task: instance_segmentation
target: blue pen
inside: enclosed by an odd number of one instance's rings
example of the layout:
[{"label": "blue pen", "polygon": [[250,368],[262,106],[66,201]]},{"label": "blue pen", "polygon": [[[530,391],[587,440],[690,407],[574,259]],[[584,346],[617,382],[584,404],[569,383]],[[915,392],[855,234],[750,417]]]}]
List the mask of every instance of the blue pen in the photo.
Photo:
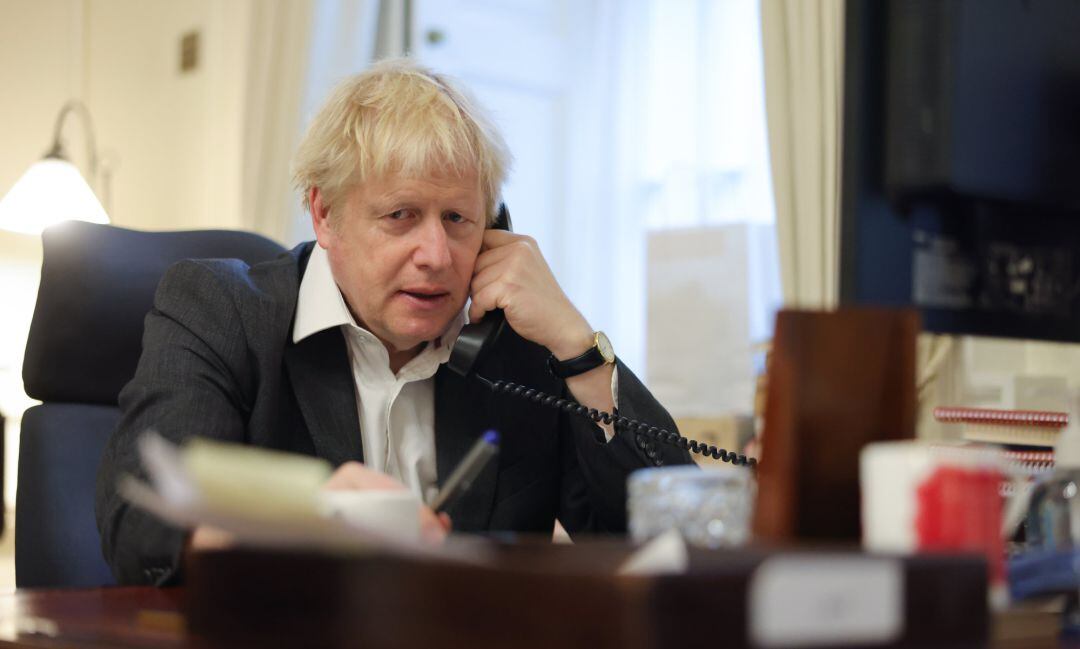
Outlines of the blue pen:
[{"label": "blue pen", "polygon": [[442,488],[431,503],[431,508],[437,512],[444,511],[464,494],[471,486],[473,482],[484,468],[498,453],[499,434],[493,430],[489,430],[480,437],[459,464],[455,467]]}]

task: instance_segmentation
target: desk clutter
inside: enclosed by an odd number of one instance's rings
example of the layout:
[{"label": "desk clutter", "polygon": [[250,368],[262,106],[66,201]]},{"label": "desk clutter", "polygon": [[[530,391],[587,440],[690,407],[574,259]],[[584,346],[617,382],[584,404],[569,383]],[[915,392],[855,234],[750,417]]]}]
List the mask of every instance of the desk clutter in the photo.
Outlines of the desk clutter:
[{"label": "desk clutter", "polygon": [[934,418],[940,422],[959,428],[959,437],[968,442],[994,445],[1002,449],[1006,482],[1002,487],[1004,497],[1011,497],[1018,488],[1030,493],[1030,488],[1038,478],[1048,476],[1054,469],[1054,448],[1069,422],[1069,413],[1052,411],[1015,410],[957,407],[936,407],[933,411]]},{"label": "desk clutter", "polygon": [[[321,460],[198,440],[179,449],[148,435],[140,447],[149,482],[126,480],[121,490],[132,502],[181,527],[209,524],[232,534],[235,544],[226,550],[190,552],[184,560],[188,630],[217,644],[407,647],[428,645],[480,647],[640,647],[716,645],[735,647],[979,647],[989,643],[991,613],[1013,599],[1075,591],[1079,580],[1066,569],[1073,558],[1072,511],[1080,478],[1043,490],[1038,512],[1004,510],[1001,485],[1010,471],[1010,455],[991,447],[931,444],[914,441],[914,344],[919,322],[908,312],[860,308],[829,313],[782,312],[778,319],[760,467],[647,468],[630,477],[628,511],[633,543],[579,539],[570,547],[514,536],[470,537],[453,535],[439,547],[420,542],[415,525],[419,502],[408,497],[360,504],[337,502],[319,493],[331,469]],[[1006,561],[1003,539],[1027,516],[1043,539],[1019,560]],[[1080,471],[1080,451],[1065,465]]]},{"label": "desk clutter", "polygon": [[962,438],[968,441],[1026,447],[1053,448],[1061,431],[1069,422],[1069,413],[1048,411],[991,409],[987,408],[949,407],[940,406],[933,409],[933,416],[937,421],[960,426]]}]

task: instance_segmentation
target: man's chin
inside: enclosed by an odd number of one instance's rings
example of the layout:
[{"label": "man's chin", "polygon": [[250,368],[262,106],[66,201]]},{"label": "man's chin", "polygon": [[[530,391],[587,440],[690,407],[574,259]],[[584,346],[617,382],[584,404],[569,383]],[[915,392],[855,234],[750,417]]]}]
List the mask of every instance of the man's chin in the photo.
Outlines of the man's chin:
[{"label": "man's chin", "polygon": [[412,349],[419,345],[436,339],[446,331],[453,319],[453,315],[434,321],[428,319],[418,322],[412,322],[402,323],[402,326],[395,328],[392,344],[400,350]]}]

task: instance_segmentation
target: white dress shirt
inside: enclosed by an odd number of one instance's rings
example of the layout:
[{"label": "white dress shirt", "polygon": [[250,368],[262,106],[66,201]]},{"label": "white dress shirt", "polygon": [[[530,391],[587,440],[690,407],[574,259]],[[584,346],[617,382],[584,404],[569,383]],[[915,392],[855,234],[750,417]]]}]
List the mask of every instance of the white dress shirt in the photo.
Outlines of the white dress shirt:
[{"label": "white dress shirt", "polygon": [[[439,339],[430,342],[395,375],[390,371],[388,351],[378,338],[355,321],[332,275],[326,251],[316,243],[313,248],[300,285],[293,331],[293,342],[297,343],[309,336],[335,326],[340,327],[346,341],[355,388],[365,466],[385,473],[405,484],[418,498],[430,503],[437,491],[437,481],[434,420],[434,377],[439,365],[448,361],[451,347],[465,321],[465,312],[459,314]],[[617,398],[617,370],[612,379],[612,396]],[[611,431],[605,430],[606,436],[611,439]]]}]

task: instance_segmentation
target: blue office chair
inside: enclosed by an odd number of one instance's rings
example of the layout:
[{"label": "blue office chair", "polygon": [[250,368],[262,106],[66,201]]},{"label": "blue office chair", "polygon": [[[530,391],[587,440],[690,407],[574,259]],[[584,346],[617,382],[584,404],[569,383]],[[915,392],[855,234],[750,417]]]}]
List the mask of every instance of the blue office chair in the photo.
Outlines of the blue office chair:
[{"label": "blue office chair", "polygon": [[155,288],[168,266],[186,258],[238,258],[252,264],[275,257],[285,250],[279,245],[257,234],[232,231],[142,232],[104,225],[73,222],[48,229],[43,235],[43,262],[40,286],[24,358],[23,377],[27,395],[44,402],[26,411],[21,424],[15,528],[16,582],[18,587],[81,587],[113,584],[113,576],[102,556],[94,512],[95,478],[103,446],[119,420],[118,393],[133,375],[140,355],[144,316],[151,309]]}]

